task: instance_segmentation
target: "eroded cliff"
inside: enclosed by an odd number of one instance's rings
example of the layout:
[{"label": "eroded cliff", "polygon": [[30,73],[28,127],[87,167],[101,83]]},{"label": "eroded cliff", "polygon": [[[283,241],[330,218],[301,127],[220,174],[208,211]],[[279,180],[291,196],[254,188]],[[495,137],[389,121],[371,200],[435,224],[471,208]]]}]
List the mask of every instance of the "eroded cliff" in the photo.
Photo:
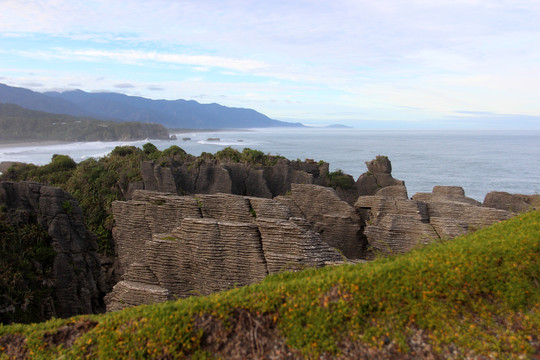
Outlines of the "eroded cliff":
[{"label": "eroded cliff", "polygon": [[[295,270],[307,267],[319,267],[344,260],[343,256],[324,241],[321,236],[304,217],[299,217],[283,201],[227,194],[201,194],[193,196],[178,196],[146,191],[135,191],[131,201],[113,203],[113,211],[116,221],[114,232],[119,259],[125,272],[123,278],[106,298],[108,311],[139,304],[199,294],[203,295],[259,281],[269,274],[287,270]],[[359,253],[366,246],[358,238],[355,251]],[[293,186],[293,193],[302,192]],[[334,193],[335,201],[339,201]]]},{"label": "eroded cliff", "polygon": [[[3,221],[13,229],[12,236],[3,238],[3,242],[8,240],[12,243],[4,244],[5,257],[1,259],[4,266],[15,254],[9,253],[9,249],[20,251],[21,262],[8,269],[3,269],[3,275],[13,274],[8,278],[2,278],[6,286],[36,294],[46,294],[33,309],[28,305],[35,299],[29,298],[21,299],[9,296],[5,288],[0,305],[0,313],[5,315],[5,319],[11,319],[10,314],[19,314],[11,320],[17,321],[22,318],[32,321],[32,317],[25,316],[25,312],[35,311],[33,322],[52,317],[68,317],[76,315],[101,312],[105,310],[103,299],[105,288],[99,257],[96,252],[97,248],[95,235],[88,231],[84,224],[82,212],[77,203],[72,197],[61,189],[30,182],[0,182],[0,204]],[[39,236],[39,231],[29,235],[24,233],[30,224],[46,232],[38,245],[34,237]],[[25,262],[30,262],[33,270],[26,272],[20,271],[18,265],[23,266]],[[36,277],[40,282],[35,289],[30,284],[35,282]]]},{"label": "eroded cliff", "polygon": [[[234,171],[230,171],[233,164],[215,162],[201,165],[198,175],[187,179],[192,182],[191,190],[202,189],[208,192],[224,191],[220,193],[183,196],[155,191],[134,190],[131,200],[113,202],[113,212],[116,222],[114,233],[119,259],[125,274],[106,299],[108,311],[130,306],[199,294],[207,294],[260,281],[268,274],[351,260],[372,258],[375,253],[390,254],[402,253],[439,239],[448,239],[509,218],[512,214],[506,210],[491,208],[465,196],[462,187],[435,186],[432,193],[420,193],[408,198],[405,182],[392,178],[390,161],[385,157],[379,156],[367,164],[368,172],[358,178],[355,189],[360,195],[353,206],[340,198],[333,188],[313,184],[321,175],[291,168],[290,163],[284,162],[272,170],[251,168],[238,164]],[[152,163],[144,163],[146,178],[143,186],[176,193],[179,189],[172,168],[161,168]],[[262,197],[235,195],[231,192],[247,192],[246,181],[250,172],[259,174],[265,191]],[[265,171],[276,176],[273,181],[264,175]],[[281,193],[288,188],[287,195],[270,196]]]}]

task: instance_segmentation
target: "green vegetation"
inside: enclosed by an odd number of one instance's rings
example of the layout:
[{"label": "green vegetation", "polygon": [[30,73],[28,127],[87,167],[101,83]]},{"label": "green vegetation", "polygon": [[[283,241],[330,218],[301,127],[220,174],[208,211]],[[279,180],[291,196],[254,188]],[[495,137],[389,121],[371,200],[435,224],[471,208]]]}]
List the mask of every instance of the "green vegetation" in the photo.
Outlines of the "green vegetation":
[{"label": "green vegetation", "polygon": [[26,109],[13,104],[0,104],[0,126],[2,130],[0,137],[0,142],[27,141],[42,141],[46,140],[65,141],[102,141],[135,140],[148,138],[163,139],[168,139],[169,135],[167,130],[163,125],[137,122],[121,122],[103,121],[85,117],[78,117],[61,114],[54,114]]},{"label": "green vegetation", "polygon": [[354,188],[355,184],[354,180],[351,176],[346,174],[340,169],[337,170],[328,174],[328,175],[330,182],[330,186],[334,188],[340,187],[341,188],[345,190]]},{"label": "green vegetation", "polygon": [[[30,164],[17,164],[8,169],[5,175],[0,176],[0,180],[19,181],[34,181],[61,188],[74,196],[82,210],[88,228],[98,236],[99,252],[112,254],[114,250],[112,238],[113,217],[111,211],[111,203],[116,200],[125,200],[124,193],[128,188],[131,182],[142,180],[140,165],[142,160],[155,160],[159,163],[167,163],[177,158],[191,160],[184,150],[175,145],[163,151],[159,151],[152,143],[146,143],[142,150],[133,146],[119,146],[113,149],[110,154],[97,160],[92,158],[78,164],[67,155],[53,155],[51,162],[47,165],[37,166]],[[66,212],[71,213],[72,209],[72,203],[66,203],[61,205]]]},{"label": "green vegetation", "polygon": [[23,226],[13,226],[7,222],[5,213],[0,211],[0,308],[8,311],[0,311],[0,323],[9,323],[13,321],[28,322],[47,319],[51,315],[46,313],[45,305],[52,302],[53,289],[51,281],[53,273],[53,262],[56,255],[50,244],[51,240],[47,233],[37,224],[30,224]]},{"label": "green vegetation", "polygon": [[261,151],[248,148],[244,148],[242,152],[239,151],[230,147],[227,147],[222,150],[215,153],[215,159],[222,160],[226,159],[235,162],[239,162],[246,163],[258,166],[272,166],[276,164],[279,159],[283,159],[284,157],[275,155],[265,154]]},{"label": "green vegetation", "polygon": [[[408,254],[355,265],[345,265],[270,276],[258,284],[208,296],[133,308],[98,316],[86,316],[31,325],[0,326],[0,351],[7,347],[7,339],[14,339],[33,358],[129,358],[134,359],[226,356],[231,341],[246,340],[245,346],[250,346],[252,340],[264,345],[264,338],[275,345],[282,336],[289,347],[308,358],[317,358],[322,354],[337,355],[347,347],[349,357],[356,358],[354,351],[368,351],[384,356],[391,347],[396,355],[420,350],[411,348],[413,342],[430,344],[432,351],[444,359],[457,350],[458,358],[476,357],[503,358],[532,358],[539,353],[538,336],[540,332],[540,212],[536,211],[519,216],[467,236],[421,248]],[[73,329],[74,335],[80,335],[73,344],[51,341],[67,329]]]}]

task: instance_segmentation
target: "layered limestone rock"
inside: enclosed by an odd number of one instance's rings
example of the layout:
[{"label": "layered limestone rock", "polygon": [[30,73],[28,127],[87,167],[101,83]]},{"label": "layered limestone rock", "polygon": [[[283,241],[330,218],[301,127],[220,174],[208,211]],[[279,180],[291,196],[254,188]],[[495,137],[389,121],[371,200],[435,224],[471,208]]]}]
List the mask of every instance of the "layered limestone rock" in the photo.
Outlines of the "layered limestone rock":
[{"label": "layered limestone rock", "polygon": [[384,254],[388,254],[405,253],[418,246],[425,244],[434,239],[439,237],[429,222],[429,217],[426,205],[424,203],[411,200],[401,197],[390,197],[377,195],[375,196],[360,196],[355,206],[362,214],[362,219],[365,224],[364,234],[372,247],[376,250]]},{"label": "layered limestone rock", "polygon": [[[351,259],[366,259],[372,256],[372,249],[386,255],[402,253],[440,238],[451,238],[510,217],[510,212],[487,207],[468,197],[460,187],[437,186],[431,193],[419,193],[409,200],[404,182],[393,178],[391,164],[387,157],[379,156],[367,164],[368,171],[357,180],[356,189],[360,194],[353,206],[342,199],[351,197],[315,183],[330,184],[327,164],[281,160],[273,166],[259,167],[243,164],[203,159],[195,168],[177,164],[170,169],[175,185],[167,187],[163,179],[161,189],[155,180],[156,191],[134,190],[130,201],[112,203],[116,224],[113,233],[116,241],[119,260],[125,272],[123,279],[105,299],[110,310],[142,303],[146,291],[150,302],[211,293],[259,281],[269,274],[286,270],[296,270],[311,266],[316,267]],[[155,179],[171,178],[147,163],[147,172]],[[201,190],[196,196],[181,196],[159,192],[167,189],[174,193]],[[493,195],[491,202],[498,208],[509,201],[500,195]],[[528,198],[512,198],[515,203],[526,202]],[[234,195],[230,193],[248,194],[253,196]]]},{"label": "layered limestone rock", "polygon": [[462,187],[436,186],[431,193],[416,193],[410,201],[402,190],[387,188],[388,190],[383,189],[374,196],[360,196],[355,206],[359,210],[365,226],[364,233],[370,245],[376,250],[384,254],[404,253],[420,245],[424,245],[438,238],[450,239],[509,218],[511,214],[506,211],[484,207],[476,200],[466,197]]},{"label": "layered limestone rock", "polygon": [[474,231],[480,228],[488,226],[496,222],[508,219],[512,216],[508,211],[485,207],[479,202],[473,199],[466,197],[463,188],[452,186],[436,186],[431,193],[418,193],[413,196],[413,200],[422,201],[427,205],[430,222],[438,233],[439,237],[447,239],[465,234],[470,231]]},{"label": "layered limestone rock", "polygon": [[21,226],[27,224],[38,224],[47,232],[51,240],[50,245],[56,254],[53,266],[53,277],[52,281],[55,301],[51,316],[68,317],[81,314],[98,313],[105,310],[102,298],[106,290],[104,278],[101,272],[101,264],[97,252],[96,236],[86,229],[83,218],[82,211],[73,197],[59,188],[55,188],[32,182],[0,182],[0,202],[7,219],[15,226]]},{"label": "layered limestone rock", "polygon": [[532,195],[512,194],[505,192],[498,192],[494,191],[489,193],[485,196],[483,204],[484,206],[509,211],[513,213],[519,213],[537,209],[540,208],[540,195]]},{"label": "layered limestone rock", "polygon": [[[116,222],[113,232],[117,246],[118,256],[125,272],[123,278],[106,298],[107,309],[112,310],[143,303],[196,295],[204,295],[260,281],[269,274],[281,271],[324,266],[327,262],[332,263],[342,260],[342,256],[328,245],[305,219],[293,217],[290,208],[280,201],[227,194],[201,194],[194,196],[174,196],[155,192],[135,191],[132,200],[125,202],[113,202],[113,212]],[[143,301],[145,292],[149,296]]]},{"label": "layered limestone rock", "polygon": [[305,184],[291,184],[292,198],[306,219],[313,224],[315,230],[321,234],[322,238],[327,244],[340,250],[346,258],[355,259],[365,257],[366,243],[361,233],[360,219],[355,209],[347,203],[339,198],[333,189],[331,188]]}]

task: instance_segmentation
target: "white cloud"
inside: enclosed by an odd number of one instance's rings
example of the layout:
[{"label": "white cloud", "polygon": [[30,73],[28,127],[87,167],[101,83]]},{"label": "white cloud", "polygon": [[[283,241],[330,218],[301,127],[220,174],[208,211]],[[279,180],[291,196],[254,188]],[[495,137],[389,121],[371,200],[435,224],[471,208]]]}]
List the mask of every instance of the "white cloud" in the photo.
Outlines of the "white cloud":
[{"label": "white cloud", "polygon": [[[44,34],[54,38],[50,45],[22,50],[2,46],[0,67],[11,68],[14,63],[4,64],[12,55],[39,61],[33,67],[39,69],[39,62],[49,59],[80,67],[83,74],[80,79],[66,79],[65,85],[75,81],[91,89],[130,83],[143,93],[150,87],[163,88],[159,95],[189,98],[189,89],[149,80],[158,70],[174,72],[181,83],[218,100],[217,89],[231,91],[227,101],[265,103],[265,112],[287,117],[287,111],[298,114],[329,113],[326,108],[338,107],[342,114],[370,112],[388,118],[400,115],[397,109],[416,108],[427,118],[461,109],[510,113],[539,114],[540,80],[540,2],[533,0],[379,0],[291,1],[197,0],[176,1],[160,0],[90,0],[86,1],[48,0],[3,0],[0,15],[0,42],[31,38],[48,40]],[[88,81],[90,70],[104,68],[103,75],[108,75],[110,63],[139,65],[147,78],[138,78],[138,73],[97,86]],[[20,81],[48,84],[45,80],[19,75]],[[218,79],[212,78],[217,72],[222,76]]]}]

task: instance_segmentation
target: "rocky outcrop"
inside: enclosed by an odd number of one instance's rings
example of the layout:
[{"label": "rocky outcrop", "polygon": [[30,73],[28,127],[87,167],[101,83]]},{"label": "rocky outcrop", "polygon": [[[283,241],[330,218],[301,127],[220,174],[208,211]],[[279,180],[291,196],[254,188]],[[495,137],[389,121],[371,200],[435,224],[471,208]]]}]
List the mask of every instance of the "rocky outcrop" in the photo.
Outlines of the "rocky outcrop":
[{"label": "rocky outcrop", "polygon": [[336,248],[342,251],[343,255],[350,259],[364,258],[367,244],[361,232],[360,219],[355,209],[337,196],[334,189],[315,185],[297,184],[292,184],[292,198],[306,219],[313,224],[315,230],[320,233],[324,241],[331,246]]},{"label": "rocky outcrop", "polygon": [[540,208],[540,195],[530,195],[512,194],[505,192],[498,192],[494,191],[489,193],[485,196],[483,204],[484,206],[509,211],[513,213],[519,213],[537,209]]},{"label": "rocky outcrop", "polygon": [[391,174],[392,169],[390,160],[385,156],[378,155],[374,160],[365,163],[369,171],[363,174],[357,179],[356,186],[359,196],[375,195],[380,190],[385,187],[394,186],[400,186],[404,188],[405,186],[404,182],[393,178]]},{"label": "rocky outcrop", "polygon": [[285,203],[275,200],[226,194],[199,194],[195,196],[179,196],[155,192],[135,191],[132,201],[113,203],[113,212],[116,222],[114,233],[119,259],[125,272],[123,278],[106,298],[108,310],[114,310],[133,305],[195,295],[204,295],[260,281],[269,274],[281,271],[323,266],[328,262],[336,262],[343,259],[341,255],[324,241],[307,220],[292,216],[293,212]]},{"label": "rocky outcrop", "polygon": [[407,199],[400,196],[396,197],[384,196],[377,195],[375,196],[360,196],[355,206],[361,214],[362,220],[365,225],[364,233],[370,246],[375,250],[385,254],[405,253],[416,247],[427,243],[439,237],[429,222],[429,216],[427,207],[424,203]]},{"label": "rocky outcrop", "polygon": [[234,162],[226,159],[222,160],[207,159],[200,157],[196,160],[176,161],[169,166],[160,166],[151,161],[146,161],[141,164],[142,186],[137,184],[135,188],[153,191],[167,192],[181,195],[190,194],[205,194],[224,193],[249,196],[270,198],[285,194],[291,190],[291,184],[298,183],[328,185],[328,163],[316,163],[312,160],[300,161],[290,161],[286,159],[279,159],[273,166],[264,166],[255,164]]},{"label": "rocky outcrop", "polygon": [[436,186],[431,193],[418,193],[413,196],[413,200],[424,202],[427,205],[430,221],[440,237],[446,239],[465,234],[470,231],[474,231],[480,228],[488,226],[496,222],[508,219],[512,215],[508,211],[485,207],[479,202],[473,199],[466,197],[464,191],[461,187],[441,186]]},{"label": "rocky outcrop", "polygon": [[400,190],[389,187],[378,192],[373,196],[361,196],[355,205],[361,215],[362,221],[365,225],[364,233],[368,242],[375,250],[385,254],[404,253],[418,246],[426,244],[440,238],[450,239],[509,218],[511,214],[507,211],[485,207],[474,199],[466,197],[462,187],[436,186],[431,193],[416,193],[412,199],[407,199],[405,194]]},{"label": "rocky outcrop", "polygon": [[100,260],[96,253],[97,247],[95,235],[88,231],[84,224],[82,212],[77,203],[72,197],[61,189],[30,182],[0,182],[0,205],[6,217],[13,226],[20,227],[26,224],[37,224],[47,232],[50,239],[50,245],[56,254],[54,258],[52,284],[54,301],[50,300],[54,307],[51,311],[50,316],[67,317],[76,315],[101,312],[105,310],[104,304],[102,299],[105,292],[105,284],[101,269]]}]

